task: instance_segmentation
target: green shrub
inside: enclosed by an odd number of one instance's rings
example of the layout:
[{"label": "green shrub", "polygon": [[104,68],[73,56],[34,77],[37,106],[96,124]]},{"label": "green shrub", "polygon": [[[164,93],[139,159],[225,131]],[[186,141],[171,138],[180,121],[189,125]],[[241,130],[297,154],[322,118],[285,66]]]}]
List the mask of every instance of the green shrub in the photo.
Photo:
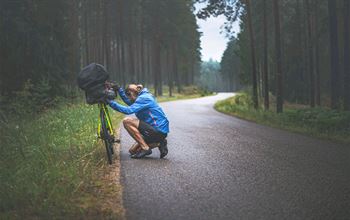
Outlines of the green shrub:
[{"label": "green shrub", "polygon": [[51,94],[51,87],[48,80],[43,78],[38,83],[34,85],[31,92],[32,94],[32,100],[35,105],[36,107],[37,105],[37,111],[45,107],[49,107],[53,105],[53,99]]},{"label": "green shrub", "polygon": [[199,94],[200,92],[198,87],[196,86],[184,86],[186,87],[182,87],[181,93],[185,95],[190,95]]},{"label": "green shrub", "polygon": [[0,111],[5,112],[8,114],[22,116],[34,115],[38,113],[42,112],[48,109],[59,105],[68,101],[72,103],[76,103],[80,102],[84,99],[84,95],[77,87],[67,86],[62,86],[61,92],[60,96],[55,95],[48,79],[43,78],[34,84],[30,79],[26,81],[22,89],[6,96],[0,96]]},{"label": "green shrub", "polygon": [[247,107],[251,107],[253,106],[253,102],[251,97],[247,94],[245,93],[241,93],[239,94],[235,96],[234,95],[233,101],[234,99],[234,104],[243,106]]},{"label": "green shrub", "polygon": [[13,96],[9,97],[3,97],[5,98],[4,102],[4,106],[3,106],[7,112],[12,113],[23,115],[32,113],[33,111],[36,107],[34,102],[33,101],[32,91],[34,86],[30,80],[29,80],[27,81],[26,81],[22,90],[20,91],[14,92]]}]

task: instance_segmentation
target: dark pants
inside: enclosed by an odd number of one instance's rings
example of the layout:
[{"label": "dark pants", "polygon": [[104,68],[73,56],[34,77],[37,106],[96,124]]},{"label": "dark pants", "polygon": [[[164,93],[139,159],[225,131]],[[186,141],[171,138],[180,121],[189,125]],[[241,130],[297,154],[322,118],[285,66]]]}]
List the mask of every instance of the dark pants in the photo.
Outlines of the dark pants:
[{"label": "dark pants", "polygon": [[168,135],[156,130],[155,128],[148,124],[140,120],[139,123],[138,129],[142,135],[143,137],[143,138],[147,144],[155,143],[159,143],[163,141],[167,136]]}]

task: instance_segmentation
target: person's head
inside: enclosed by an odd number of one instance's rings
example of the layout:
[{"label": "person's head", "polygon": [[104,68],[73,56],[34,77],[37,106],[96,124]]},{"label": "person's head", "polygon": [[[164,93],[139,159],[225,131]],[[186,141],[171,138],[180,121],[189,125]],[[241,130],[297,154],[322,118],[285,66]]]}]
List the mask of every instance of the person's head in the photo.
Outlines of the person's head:
[{"label": "person's head", "polygon": [[128,86],[126,90],[126,94],[131,101],[134,102],[137,98],[139,94],[143,88],[144,87],[140,84],[136,85],[137,84],[132,84],[128,85]]}]

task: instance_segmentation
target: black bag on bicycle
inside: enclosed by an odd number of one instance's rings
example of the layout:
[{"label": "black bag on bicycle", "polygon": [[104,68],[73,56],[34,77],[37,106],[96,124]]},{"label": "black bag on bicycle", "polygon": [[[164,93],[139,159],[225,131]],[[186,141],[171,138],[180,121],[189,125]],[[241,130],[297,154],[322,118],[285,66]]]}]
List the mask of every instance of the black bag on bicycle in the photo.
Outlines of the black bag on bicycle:
[{"label": "black bag on bicycle", "polygon": [[94,63],[92,63],[87,66],[83,68],[81,72],[78,75],[77,82],[79,87],[85,91],[86,101],[89,104],[94,104],[102,102],[107,98],[111,96],[110,91],[106,89],[105,85],[105,81],[108,80],[109,76],[104,66]]},{"label": "black bag on bicycle", "polygon": [[108,80],[109,76],[104,66],[101,65],[96,63],[92,63],[85,67],[84,67],[78,75],[77,82],[79,87],[85,91],[99,84],[105,83],[106,80]]},{"label": "black bag on bicycle", "polygon": [[88,90],[85,90],[85,92],[86,102],[89,104],[94,104],[102,102],[105,100],[106,100],[106,91],[104,83],[99,83],[101,84],[98,84],[88,88]]}]

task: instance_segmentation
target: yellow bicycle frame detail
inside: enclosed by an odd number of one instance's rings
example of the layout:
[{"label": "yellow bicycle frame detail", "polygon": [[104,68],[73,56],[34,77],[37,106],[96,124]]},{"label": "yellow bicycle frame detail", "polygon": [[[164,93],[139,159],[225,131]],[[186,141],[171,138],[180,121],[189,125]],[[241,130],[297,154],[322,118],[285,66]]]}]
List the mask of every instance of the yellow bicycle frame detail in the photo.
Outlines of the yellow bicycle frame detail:
[{"label": "yellow bicycle frame detail", "polygon": [[[107,107],[106,104],[102,103],[99,104],[98,104],[100,112],[100,114],[102,110],[103,111],[105,116],[106,122],[106,126],[109,131],[110,135],[114,136],[114,131],[111,119],[110,118],[109,112]],[[98,126],[97,130],[98,138],[101,138],[101,128],[102,126],[101,121],[101,117],[99,114],[98,121]]]}]

